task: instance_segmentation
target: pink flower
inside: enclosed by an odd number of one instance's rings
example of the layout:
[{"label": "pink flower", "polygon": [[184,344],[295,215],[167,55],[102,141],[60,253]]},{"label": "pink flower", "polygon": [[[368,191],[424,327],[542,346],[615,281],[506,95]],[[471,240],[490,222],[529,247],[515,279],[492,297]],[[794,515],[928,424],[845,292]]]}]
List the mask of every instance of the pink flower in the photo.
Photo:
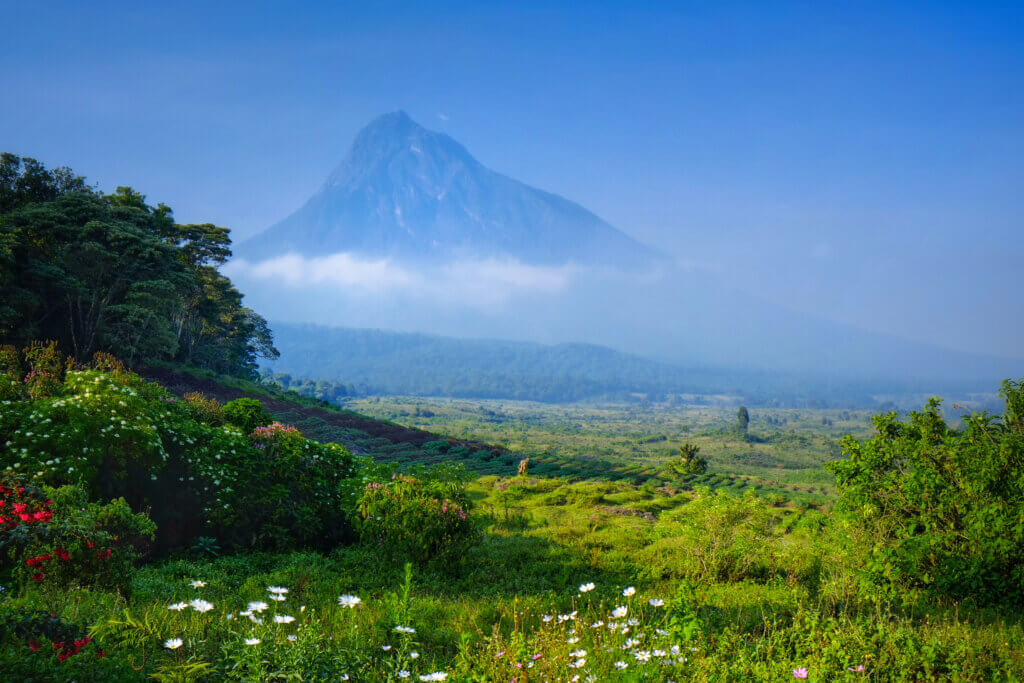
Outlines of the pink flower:
[{"label": "pink flower", "polygon": [[847,670],[851,672],[864,672],[866,667],[862,664],[855,667],[848,667]]},{"label": "pink flower", "polygon": [[805,667],[801,667],[792,670],[792,674],[794,678],[801,679],[806,679],[808,676],[808,669]]}]

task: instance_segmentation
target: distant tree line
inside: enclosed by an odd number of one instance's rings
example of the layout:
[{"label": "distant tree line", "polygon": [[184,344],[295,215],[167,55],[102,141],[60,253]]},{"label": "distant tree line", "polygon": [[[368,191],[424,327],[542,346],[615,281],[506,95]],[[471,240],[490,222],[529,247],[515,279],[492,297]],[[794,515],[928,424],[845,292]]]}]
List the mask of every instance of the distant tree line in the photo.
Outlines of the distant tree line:
[{"label": "distant tree line", "polygon": [[104,194],[66,167],[49,169],[34,159],[3,153],[0,157],[0,343],[22,346],[35,339],[53,340],[78,359],[88,359],[96,351],[110,351],[133,366],[159,360],[185,363],[227,374],[256,377],[258,360],[278,358],[266,320],[242,304],[242,295],[218,269],[231,256],[229,230],[212,224],[176,224],[171,208],[163,204],[149,205],[144,195],[129,187],[118,187],[113,194]]}]

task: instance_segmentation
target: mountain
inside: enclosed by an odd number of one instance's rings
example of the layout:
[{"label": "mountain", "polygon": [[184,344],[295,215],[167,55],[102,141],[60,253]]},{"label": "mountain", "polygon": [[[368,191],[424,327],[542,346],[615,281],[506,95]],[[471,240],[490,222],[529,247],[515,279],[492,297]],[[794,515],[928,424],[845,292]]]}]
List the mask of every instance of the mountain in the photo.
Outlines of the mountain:
[{"label": "mountain", "polygon": [[427,130],[401,111],[383,115],[360,131],[346,157],[317,192],[298,211],[238,247],[235,254],[252,261],[291,252],[311,257],[340,252],[418,262],[490,259],[514,259],[528,264],[551,265],[570,263],[630,268],[648,265],[660,258],[654,250],[642,245],[581,206],[562,197],[529,186],[482,166],[462,145],[447,135]]},{"label": "mountain", "polygon": [[275,343],[282,357],[263,368],[273,373],[286,373],[291,378],[282,378],[286,384],[302,378],[342,384],[340,395],[411,395],[511,399],[562,402],[602,399],[635,400],[638,396],[661,397],[672,394],[727,395],[753,405],[776,404],[807,405],[808,398],[821,406],[874,405],[870,393],[881,388],[898,393],[906,389],[896,383],[867,385],[854,382],[823,384],[821,378],[707,366],[684,367],[652,360],[599,345],[578,343],[546,344],[519,341],[453,338],[438,335],[274,322]]}]

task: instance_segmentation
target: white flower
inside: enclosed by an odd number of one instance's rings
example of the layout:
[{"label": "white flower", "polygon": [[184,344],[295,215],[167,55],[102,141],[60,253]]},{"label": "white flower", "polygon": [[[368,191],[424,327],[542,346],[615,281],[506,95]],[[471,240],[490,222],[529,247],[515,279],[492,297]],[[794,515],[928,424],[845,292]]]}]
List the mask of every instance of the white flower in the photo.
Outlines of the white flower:
[{"label": "white flower", "polygon": [[244,641],[246,646],[252,646],[260,644],[260,639],[256,638],[249,638]]},{"label": "white flower", "polygon": [[280,602],[281,601],[285,601],[286,599],[285,595],[279,594],[272,594],[268,596],[269,599]]},{"label": "white flower", "polygon": [[400,626],[395,626],[394,631],[402,633],[409,634],[415,633],[415,629],[410,627]]},{"label": "white flower", "polygon": [[651,654],[649,651],[638,651],[633,655],[638,662],[645,663],[650,660]]},{"label": "white flower", "polygon": [[649,599],[649,604],[654,607],[661,607],[665,605],[664,600],[656,598]]},{"label": "white flower", "polygon": [[428,674],[419,676],[420,681],[430,682],[443,681],[447,680],[448,674],[444,672],[435,672]]},{"label": "white flower", "polygon": [[361,599],[356,596],[352,595],[343,595],[338,598],[339,605],[344,607],[353,608],[362,603]]},{"label": "white flower", "polygon": [[269,586],[267,589],[268,592],[274,594],[284,594],[289,592],[289,588],[274,586]]},{"label": "white flower", "polygon": [[623,649],[629,649],[639,644],[641,642],[635,638],[629,638],[623,646]]},{"label": "white flower", "polygon": [[393,647],[390,645],[383,645],[381,650],[388,651]]},{"label": "white flower", "polygon": [[583,650],[579,650],[569,653],[569,657],[574,658],[581,658],[587,656],[587,651]]},{"label": "white flower", "polygon": [[255,601],[248,604],[247,608],[249,612],[255,612],[259,613],[265,610],[269,607],[267,603],[260,601]]},{"label": "white flower", "polygon": [[177,649],[183,645],[183,640],[179,638],[171,638],[164,642],[164,647],[168,649]]},{"label": "white flower", "polygon": [[174,611],[181,611],[185,609],[189,606],[189,603],[184,602],[180,602],[168,606],[168,609]]},{"label": "white flower", "polygon": [[420,656],[418,652],[414,651],[413,651],[409,653],[409,657],[412,659],[416,659]]},{"label": "white flower", "polygon": [[397,676],[402,679],[408,678],[411,674],[408,670],[401,670],[397,672]]},{"label": "white flower", "polygon": [[627,668],[628,664],[622,661],[618,661],[614,663],[614,665],[618,670],[623,670]]},{"label": "white flower", "polygon": [[611,616],[614,618],[621,618],[626,616],[628,612],[627,606],[619,606],[611,612]]},{"label": "white flower", "polygon": [[553,619],[552,615],[542,615],[542,620],[545,624],[549,622]]},{"label": "white flower", "polygon": [[633,596],[636,592],[635,587],[630,586],[623,590],[622,595],[625,597],[629,597]]},{"label": "white flower", "polygon": [[194,580],[196,581],[192,581],[190,585],[194,588],[198,589],[199,588],[207,586],[206,582],[204,582],[200,580]]},{"label": "white flower", "polygon": [[297,640],[297,636],[293,634],[289,634],[287,637],[288,642],[289,641],[294,642]]},{"label": "white flower", "polygon": [[591,625],[591,628],[599,628],[603,626],[605,622],[601,621],[597,621]]},{"label": "white flower", "polygon": [[580,593],[586,593],[591,591],[595,588],[595,584],[592,582],[581,584],[578,589]]},{"label": "white flower", "polygon": [[200,599],[193,599],[190,604],[197,612],[204,613],[213,609],[214,605],[207,601]]},{"label": "white flower", "polygon": [[667,656],[668,656],[668,654],[665,650],[655,649],[652,653],[654,657],[663,658]]},{"label": "white flower", "polygon": [[573,662],[568,662],[568,666],[572,668],[580,668],[584,666],[586,662],[585,658],[581,658]]},{"label": "white flower", "polygon": [[569,638],[567,639],[567,643],[571,644],[575,644],[579,641],[579,637],[574,636],[574,637]]},{"label": "white flower", "polygon": [[275,623],[280,624],[286,624],[291,623],[295,621],[295,617],[286,615],[275,615],[273,619]]}]

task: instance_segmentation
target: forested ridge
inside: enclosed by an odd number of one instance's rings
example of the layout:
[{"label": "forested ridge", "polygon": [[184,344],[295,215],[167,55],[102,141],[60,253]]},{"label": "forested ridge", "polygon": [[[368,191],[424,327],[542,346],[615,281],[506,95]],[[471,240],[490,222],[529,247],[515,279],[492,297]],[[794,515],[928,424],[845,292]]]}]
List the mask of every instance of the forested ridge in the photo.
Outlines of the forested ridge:
[{"label": "forested ridge", "polygon": [[110,351],[133,366],[156,361],[175,361],[230,374],[254,376],[258,360],[278,357],[266,320],[243,304],[242,295],[218,269],[231,255],[230,229],[210,224],[178,224],[169,205],[148,203],[145,195],[127,185],[107,195],[67,167],[49,169],[35,159],[4,153],[0,157],[0,342],[21,347],[36,339],[53,340],[80,362],[98,351]]}]

